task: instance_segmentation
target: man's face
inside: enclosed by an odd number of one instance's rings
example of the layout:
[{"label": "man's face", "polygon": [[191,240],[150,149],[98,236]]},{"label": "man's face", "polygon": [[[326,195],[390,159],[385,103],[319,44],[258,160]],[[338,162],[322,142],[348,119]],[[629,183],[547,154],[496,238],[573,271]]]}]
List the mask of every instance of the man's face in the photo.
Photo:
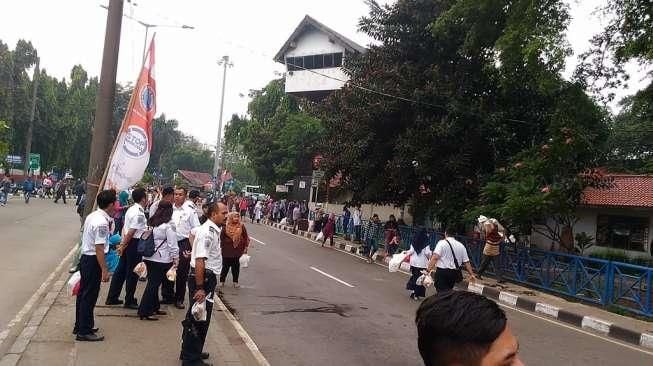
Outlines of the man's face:
[{"label": "man's face", "polygon": [[174,192],[173,194],[169,194],[162,197],[162,200],[171,203],[171,204],[174,203],[174,196],[175,198]]},{"label": "man's face", "polygon": [[504,330],[496,340],[492,344],[488,352],[481,361],[481,366],[522,366],[524,365],[518,357],[519,344],[516,338],[512,333],[510,327],[506,326]]},{"label": "man's face", "polygon": [[228,210],[227,206],[222,203],[218,203],[218,208],[217,210],[213,212],[211,219],[216,225],[220,226],[224,224],[226,216],[228,215]]},{"label": "man's face", "polygon": [[182,189],[176,189],[174,192],[174,201],[175,205],[182,205],[186,200],[186,194],[184,190]]},{"label": "man's face", "polygon": [[115,202],[111,204],[110,204],[105,211],[108,215],[113,217],[113,216],[115,213]]}]

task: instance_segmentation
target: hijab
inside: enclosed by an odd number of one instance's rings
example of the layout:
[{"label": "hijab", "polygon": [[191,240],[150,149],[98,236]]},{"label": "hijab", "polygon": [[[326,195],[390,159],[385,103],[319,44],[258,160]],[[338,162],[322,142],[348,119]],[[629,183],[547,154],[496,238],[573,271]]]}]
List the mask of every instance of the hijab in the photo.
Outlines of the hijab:
[{"label": "hijab", "polygon": [[118,198],[121,206],[128,206],[129,202],[128,201],[129,197],[129,193],[125,191],[121,191]]},{"label": "hijab", "polygon": [[238,247],[242,239],[243,230],[243,226],[240,220],[240,216],[237,212],[233,212],[228,215],[225,228],[227,236],[232,239],[233,244],[234,248]]},{"label": "hijab", "polygon": [[414,247],[416,254],[420,254],[425,247],[429,245],[428,241],[428,237],[425,229],[421,227],[415,236],[413,244],[413,249]]}]

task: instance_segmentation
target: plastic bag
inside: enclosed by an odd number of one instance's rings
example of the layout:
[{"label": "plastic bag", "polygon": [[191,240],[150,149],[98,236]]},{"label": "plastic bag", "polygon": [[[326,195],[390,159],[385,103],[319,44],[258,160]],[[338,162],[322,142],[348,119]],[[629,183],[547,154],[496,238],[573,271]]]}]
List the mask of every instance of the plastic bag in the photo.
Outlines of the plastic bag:
[{"label": "plastic bag", "polygon": [[193,316],[196,321],[206,321],[207,317],[206,308],[206,300],[205,300],[201,302],[195,302],[192,307],[191,312]]},{"label": "plastic bag", "polygon": [[169,281],[174,282],[176,278],[177,274],[176,269],[174,266],[167,271],[166,276]]},{"label": "plastic bag", "polygon": [[307,231],[309,232],[313,232],[315,221],[311,220],[309,220],[309,223]]},{"label": "plastic bag", "polygon": [[140,278],[146,278],[147,276],[147,268],[145,263],[143,262],[139,262],[135,267],[133,272],[137,274],[139,277]]},{"label": "plastic bag", "polygon": [[397,272],[399,269],[401,264],[405,257],[405,253],[400,253],[398,254],[394,254],[391,259],[388,265],[389,271],[390,272]]},{"label": "plastic bag", "polygon": [[112,273],[115,272],[116,269],[119,263],[120,258],[117,253],[115,249],[110,249],[108,253],[105,256],[105,260],[107,264],[108,271]]},{"label": "plastic bag", "polygon": [[416,280],[416,284],[419,286],[423,286],[427,288],[433,285],[434,282],[432,276],[425,271],[421,271],[422,275]]},{"label": "plastic bag", "polygon": [[250,258],[251,258],[248,254],[244,254],[240,257],[239,262],[241,267],[243,268],[247,268],[249,266]]},{"label": "plastic bag", "polygon": [[321,241],[324,240],[324,236],[323,232],[322,232],[318,233],[318,234],[315,240],[317,241]]},{"label": "plastic bag", "polygon": [[77,271],[70,277],[67,283],[67,291],[69,296],[76,296],[78,293],[81,280],[81,275],[79,271]]},{"label": "plastic bag", "polygon": [[287,225],[287,218],[283,218],[280,222],[280,225],[284,226]]}]

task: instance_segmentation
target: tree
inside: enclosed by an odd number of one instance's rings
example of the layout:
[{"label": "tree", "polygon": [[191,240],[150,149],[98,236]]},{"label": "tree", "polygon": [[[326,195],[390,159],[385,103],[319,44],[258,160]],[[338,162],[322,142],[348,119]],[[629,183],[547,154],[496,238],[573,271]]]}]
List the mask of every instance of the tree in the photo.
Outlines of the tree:
[{"label": "tree", "polygon": [[9,146],[8,142],[9,138],[9,125],[7,122],[0,120],[0,165],[4,165],[7,154],[9,150]]}]

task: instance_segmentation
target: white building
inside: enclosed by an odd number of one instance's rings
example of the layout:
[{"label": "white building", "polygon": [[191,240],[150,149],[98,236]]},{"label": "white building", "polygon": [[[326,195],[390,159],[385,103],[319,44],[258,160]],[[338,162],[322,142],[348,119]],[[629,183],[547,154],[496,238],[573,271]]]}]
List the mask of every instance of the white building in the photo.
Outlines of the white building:
[{"label": "white building", "polygon": [[338,33],[307,15],[295,30],[273,59],[278,62],[285,64],[287,69],[285,84],[286,93],[300,96],[315,100],[321,99],[333,91],[342,88],[349,78],[342,67],[351,54],[367,52],[365,48]]}]

